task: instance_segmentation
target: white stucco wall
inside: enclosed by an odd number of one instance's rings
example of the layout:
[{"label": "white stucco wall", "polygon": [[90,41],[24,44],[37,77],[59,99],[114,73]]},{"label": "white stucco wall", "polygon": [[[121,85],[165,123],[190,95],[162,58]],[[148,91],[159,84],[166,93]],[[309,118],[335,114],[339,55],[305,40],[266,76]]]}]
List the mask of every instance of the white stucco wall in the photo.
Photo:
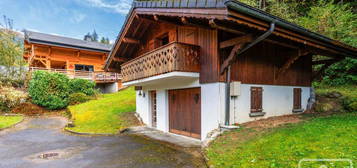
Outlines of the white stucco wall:
[{"label": "white stucco wall", "polygon": [[[140,91],[136,91],[136,111],[139,115],[141,118],[143,122],[149,126],[151,126],[150,122],[151,122],[150,116],[149,113],[149,103],[148,92],[146,91],[141,91],[142,93],[141,97],[139,94]],[[145,94],[145,97],[142,95]]]},{"label": "white stucco wall", "polygon": [[225,101],[225,84],[223,83],[211,83],[209,84],[202,84],[201,87],[201,140],[205,139],[208,133],[215,129],[219,128],[219,125],[224,123]]},{"label": "white stucco wall", "polygon": [[[169,122],[168,99],[168,90],[173,89],[179,89],[188,88],[201,87],[201,139],[204,140],[207,134],[213,130],[218,128],[221,121],[221,118],[225,115],[221,115],[224,111],[224,94],[225,92],[224,87],[225,87],[224,83],[220,83],[204,84],[200,85],[198,79],[189,79],[185,80],[172,80],[157,84],[153,85],[149,85],[143,86],[143,92],[145,92],[145,97],[141,96],[137,96],[137,112],[147,126],[152,126],[151,115],[150,100],[149,91],[156,90],[157,96],[157,129],[162,131],[169,132]],[[140,93],[137,91],[137,95]]]},{"label": "white stucco wall", "polygon": [[[293,88],[302,88],[301,98],[302,96],[302,108],[306,110],[307,103],[310,96],[310,87],[290,86],[265,85],[260,85],[242,84],[241,87],[241,95],[235,98],[236,99],[231,99],[231,114],[233,114],[231,121],[233,120],[234,123],[242,123],[246,122],[260,119],[275,116],[279,116],[283,115],[292,114],[293,104]],[[263,110],[266,114],[261,117],[249,117],[250,111],[250,88],[254,86],[263,88],[263,98],[262,102]]]},{"label": "white stucco wall", "polygon": [[[172,79],[161,82],[155,82],[149,85],[144,85],[142,93],[146,94],[138,97],[139,91],[137,91],[136,103],[137,107],[137,112],[147,126],[152,126],[151,115],[150,100],[149,91],[156,90],[157,96],[157,129],[165,132],[169,132],[169,122],[168,99],[168,90],[172,89],[176,89],[200,87],[201,89],[201,140],[204,140],[211,131],[220,127],[220,125],[224,125],[225,119],[225,83],[220,83],[200,84],[197,78],[184,79],[180,78],[181,79]],[[302,88],[302,108],[306,109],[308,99],[310,95],[310,87],[286,86],[266,85],[262,85],[240,84],[240,96],[231,99],[230,106],[230,123],[242,123],[269,117],[292,114],[293,102],[293,88]],[[250,117],[250,88],[254,86],[263,88],[263,110],[266,114],[261,117]]]},{"label": "white stucco wall", "polygon": [[116,82],[112,83],[106,83],[98,84],[97,83],[96,88],[101,89],[99,90],[103,93],[113,93],[118,91],[118,83]]},{"label": "white stucco wall", "polygon": [[151,110],[149,91],[156,90],[157,98],[157,124],[156,129],[166,132],[170,131],[169,130],[169,123],[168,100],[168,90],[175,89],[189,88],[200,87],[199,83],[198,78],[192,78],[184,79],[180,78],[180,79],[171,78],[168,80],[164,80],[161,82],[154,82],[150,84],[143,86],[143,92],[145,92],[145,96],[138,96],[139,92],[137,90],[136,105],[137,113],[139,114],[143,121],[146,125],[152,127]]}]

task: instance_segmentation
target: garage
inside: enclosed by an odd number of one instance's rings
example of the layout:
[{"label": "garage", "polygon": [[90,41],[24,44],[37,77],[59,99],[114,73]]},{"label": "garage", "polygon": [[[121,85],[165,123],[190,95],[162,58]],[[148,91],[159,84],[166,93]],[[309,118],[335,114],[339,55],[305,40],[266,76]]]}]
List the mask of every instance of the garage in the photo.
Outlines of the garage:
[{"label": "garage", "polygon": [[177,89],[168,91],[169,101],[169,128],[170,132],[199,139],[201,138],[201,88],[190,88],[188,89]]}]

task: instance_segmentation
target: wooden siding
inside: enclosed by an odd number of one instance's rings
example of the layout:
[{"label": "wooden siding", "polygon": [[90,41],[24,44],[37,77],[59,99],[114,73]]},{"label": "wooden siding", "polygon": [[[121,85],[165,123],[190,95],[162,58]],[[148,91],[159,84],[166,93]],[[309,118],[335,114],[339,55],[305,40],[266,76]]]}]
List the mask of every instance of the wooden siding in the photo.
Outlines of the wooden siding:
[{"label": "wooden siding", "polygon": [[66,69],[73,70],[76,64],[89,65],[94,65],[94,71],[103,71],[103,67],[105,63],[108,53],[87,51],[72,49],[58,47],[48,46],[48,45],[31,44],[25,43],[25,49],[27,49],[25,52],[24,57],[27,61],[31,56],[31,49],[32,45],[34,45],[34,57],[30,66],[31,67],[41,67],[50,69],[51,68],[62,69]]},{"label": "wooden siding", "polygon": [[292,55],[292,50],[269,43],[263,42],[250,49],[244,54],[239,56],[237,60],[232,66],[231,75],[231,79],[234,81],[240,81],[246,84],[260,84],[275,85],[298,86],[311,86],[311,75],[312,71],[311,60],[311,56],[302,56],[292,64],[290,68],[286,70],[283,74],[277,74],[279,70],[284,64]]},{"label": "wooden siding", "polygon": [[149,52],[154,49],[160,47],[159,45],[155,44],[155,39],[167,33],[169,36],[169,43],[172,42],[176,41],[176,32],[177,26],[172,24],[162,23],[160,24],[156,24],[152,26],[150,30],[146,33],[145,37],[140,40],[141,43],[139,49],[134,55],[134,57],[137,57],[145,53]]},{"label": "wooden siding", "polygon": [[193,44],[200,46],[200,62],[201,66],[200,73],[200,83],[206,83],[217,82],[219,79],[219,66],[218,47],[217,30],[200,28],[196,27],[180,26],[178,29],[178,41],[181,42]]}]

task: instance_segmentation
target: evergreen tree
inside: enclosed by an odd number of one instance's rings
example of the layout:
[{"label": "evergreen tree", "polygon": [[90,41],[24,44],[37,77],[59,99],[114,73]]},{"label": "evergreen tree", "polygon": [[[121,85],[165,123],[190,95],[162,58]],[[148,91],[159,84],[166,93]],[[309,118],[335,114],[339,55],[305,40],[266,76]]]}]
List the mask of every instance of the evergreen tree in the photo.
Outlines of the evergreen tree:
[{"label": "evergreen tree", "polygon": [[92,41],[97,42],[98,42],[98,35],[95,30],[95,28],[91,36],[92,37]]},{"label": "evergreen tree", "polygon": [[93,41],[92,38],[91,34],[88,32],[84,37],[84,39],[82,40],[89,41]]},{"label": "evergreen tree", "polygon": [[110,42],[108,38],[102,37],[100,41],[101,43],[105,44],[109,44]]}]

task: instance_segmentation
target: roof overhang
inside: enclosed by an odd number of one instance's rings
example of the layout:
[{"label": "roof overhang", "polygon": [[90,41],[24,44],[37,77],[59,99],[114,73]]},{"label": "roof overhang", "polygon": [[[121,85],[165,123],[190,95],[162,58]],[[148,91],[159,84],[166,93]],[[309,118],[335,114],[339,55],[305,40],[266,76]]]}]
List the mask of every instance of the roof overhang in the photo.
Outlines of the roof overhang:
[{"label": "roof overhang", "polygon": [[259,31],[267,31],[271,22],[276,22],[276,29],[273,33],[274,36],[292,41],[301,44],[304,48],[312,51],[312,53],[319,55],[324,55],[332,57],[357,57],[357,49],[340,42],[310,31],[297,25],[288,22],[280,18],[271,15],[267,13],[236,1],[229,0],[225,1],[224,5],[220,4],[214,7],[205,8],[193,7],[175,7],[173,3],[171,7],[157,5],[142,4],[138,5],[134,3],[133,7],[130,11],[115,43],[106,61],[105,70],[107,70],[118,50],[120,45],[122,45],[122,41],[131,25],[134,19],[138,19],[142,16],[153,16],[172,17],[183,18],[181,17],[200,19],[204,19],[208,21],[226,23],[226,24],[211,26],[213,25],[201,25],[193,23],[189,23],[190,25],[207,26],[210,28],[221,28],[225,30],[230,28],[233,25],[241,25]]},{"label": "roof overhang", "polygon": [[109,50],[105,50],[90,48],[85,47],[77,46],[66,44],[53,42],[40,40],[32,39],[26,39],[27,42],[31,44],[36,44],[52,46],[64,48],[79,50],[82,50],[94,52],[99,52],[108,53],[111,51]]}]

